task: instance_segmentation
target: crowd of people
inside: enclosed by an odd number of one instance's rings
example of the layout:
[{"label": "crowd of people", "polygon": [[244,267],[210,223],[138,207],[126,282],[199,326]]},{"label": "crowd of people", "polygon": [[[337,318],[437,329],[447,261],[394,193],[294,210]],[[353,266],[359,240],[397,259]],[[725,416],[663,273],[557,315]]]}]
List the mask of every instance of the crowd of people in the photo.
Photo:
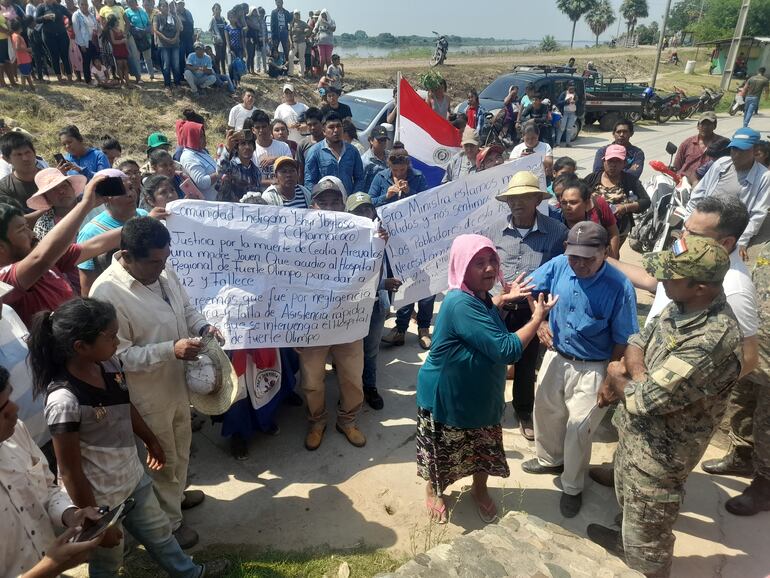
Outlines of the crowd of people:
[{"label": "crowd of people", "polygon": [[[506,225],[484,237],[471,231],[454,239],[449,259],[448,292],[391,311],[391,300],[402,284],[385,260],[366,338],[329,346],[223,351],[224,336],[195,309],[169,261],[172,239],[163,223],[170,202],[181,198],[352,213],[376,221],[379,207],[427,191],[427,181],[386,125],[374,127],[365,143],[359,141],[350,108],[339,101],[341,89],[331,68],[321,107],[300,103],[291,81],[281,87],[281,104],[271,113],[258,108],[256,91],[241,85],[241,101],[228,112],[226,134],[211,134],[205,117],[191,108],[183,110],[170,138],[162,129],[146,136],[146,159],[124,157],[119,139],[107,134],[94,143],[74,124],[56,129],[61,150],[50,167],[35,149],[40,136],[3,124],[0,139],[0,501],[8,515],[0,564],[12,576],[52,576],[87,559],[91,576],[117,576],[124,552],[124,527],[171,576],[217,576],[228,571],[226,559],[198,565],[185,551],[199,542],[198,532],[185,522],[184,511],[204,502],[204,492],[186,488],[193,424],[191,407],[219,423],[235,460],[246,460],[255,433],[279,434],[276,415],[284,404],[307,407],[306,449],[313,452],[323,444],[329,418],[326,402],[327,360],[332,359],[340,389],[334,428],[355,448],[368,443],[357,421],[364,404],[379,412],[388,400],[377,388],[379,349],[404,345],[414,316],[419,346],[430,353],[416,376],[417,472],[426,482],[425,508],[436,523],[448,522],[448,486],[472,475],[471,493],[482,521],[495,521],[499,511],[488,491],[488,476],[510,476],[501,432],[508,380],[520,435],[534,443],[534,456],[521,464],[525,473],[560,476],[560,512],[567,518],[580,513],[586,477],[613,488],[622,512],[619,529],[590,525],[588,536],[648,576],[669,576],[673,553],[673,528],[688,479],[730,404],[732,447],[724,458],[702,464],[710,474],[752,476],[751,485],[725,505],[736,516],[770,510],[769,275],[770,146],[755,129],[741,128],[728,138],[718,135],[716,114],[703,113],[696,133],[680,145],[673,168],[695,183],[682,233],[669,250],[644,256],[643,268],[620,260],[621,248],[651,200],[640,180],[646,154],[633,143],[634,123],[621,119],[582,178],[573,158],[553,155],[553,126],[536,119],[543,101],[534,93],[508,98],[527,117],[517,119],[521,141],[508,153],[499,145],[480,147],[478,94],[468,94],[469,114],[454,116],[463,147],[448,163],[444,182],[455,181],[529,154],[542,153],[547,186],[533,173],[520,170],[494,198],[511,212]],[[239,4],[222,27],[225,57],[190,38],[185,77],[196,90],[209,86],[208,71],[234,65],[227,54],[236,36],[258,65],[265,14]],[[592,437],[611,405],[620,439],[612,466],[590,467]],[[277,1],[268,35],[286,53],[303,44],[293,32],[299,21]],[[260,405],[248,396],[236,401],[237,386],[266,372],[274,377],[277,393]],[[69,541],[105,513],[123,507],[123,521],[91,540]],[[162,29],[185,18],[184,2],[158,2],[160,41],[178,34]],[[635,288],[656,294],[647,322],[639,328]],[[449,118],[450,102],[444,84],[428,96],[428,103],[440,117]],[[65,17],[63,5],[50,0],[39,6],[45,22]],[[323,10],[305,34],[333,33],[333,22]],[[182,52],[160,48],[165,79]],[[102,20],[130,11],[109,0],[98,11]],[[220,30],[221,9],[215,5],[211,29]],[[396,325],[384,336],[385,319],[393,313]],[[317,50],[335,66],[330,49]],[[120,38],[120,26],[112,24],[110,36]]]}]

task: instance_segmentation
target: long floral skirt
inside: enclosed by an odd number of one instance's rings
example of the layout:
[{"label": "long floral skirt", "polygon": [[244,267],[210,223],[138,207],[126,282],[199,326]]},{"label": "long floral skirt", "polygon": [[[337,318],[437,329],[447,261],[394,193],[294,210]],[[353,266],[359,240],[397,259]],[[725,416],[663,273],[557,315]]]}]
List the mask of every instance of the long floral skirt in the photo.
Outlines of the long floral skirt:
[{"label": "long floral skirt", "polygon": [[483,472],[491,476],[507,478],[510,474],[503,445],[501,424],[479,428],[463,429],[436,422],[429,410],[419,408],[418,413],[417,438],[416,436],[418,475],[430,483],[436,495],[441,495],[448,486],[462,478]]}]

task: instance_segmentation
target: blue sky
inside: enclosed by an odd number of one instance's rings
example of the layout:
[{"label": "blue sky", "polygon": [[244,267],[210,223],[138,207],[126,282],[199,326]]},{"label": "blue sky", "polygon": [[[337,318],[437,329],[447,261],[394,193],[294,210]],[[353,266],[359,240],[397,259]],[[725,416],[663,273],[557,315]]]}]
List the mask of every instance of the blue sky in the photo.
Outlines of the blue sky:
[{"label": "blue sky", "polygon": [[[285,7],[290,10],[300,9],[304,19],[310,9],[327,9],[336,22],[338,33],[347,32],[352,33],[360,29],[373,36],[381,32],[409,35],[431,36],[431,30],[463,36],[494,37],[504,39],[539,39],[548,34],[554,34],[558,40],[570,40],[571,22],[557,9],[555,0],[485,0],[481,2],[450,0],[285,0]],[[197,27],[208,28],[213,0],[187,0],[187,6],[193,13]],[[651,17],[659,20],[665,8],[665,0],[648,0]],[[590,40],[593,36],[587,25],[581,19],[576,30],[576,39]],[[274,0],[263,0],[256,4],[251,0],[250,5],[263,6],[268,12],[275,8]],[[608,40],[617,32],[617,22],[600,38]],[[236,4],[238,0],[222,0],[223,13]],[[617,8],[623,0],[611,0]]]}]

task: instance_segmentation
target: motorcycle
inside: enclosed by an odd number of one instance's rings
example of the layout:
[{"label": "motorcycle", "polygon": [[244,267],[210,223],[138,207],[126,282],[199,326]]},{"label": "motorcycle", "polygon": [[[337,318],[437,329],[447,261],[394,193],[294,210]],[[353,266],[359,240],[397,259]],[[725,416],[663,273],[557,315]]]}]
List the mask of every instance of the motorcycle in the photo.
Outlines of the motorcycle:
[{"label": "motorcycle", "polygon": [[699,99],[699,102],[695,109],[697,113],[708,111],[713,111],[722,99],[724,94],[722,91],[716,91],[704,86],[704,90]]},{"label": "motorcycle", "polygon": [[745,103],[744,97],[739,90],[735,96],[732,104],[729,109],[729,115],[733,116],[744,111]]},{"label": "motorcycle", "polygon": [[663,250],[669,246],[673,236],[673,232],[682,226],[686,217],[686,209],[691,189],[691,185],[686,177],[678,175],[671,167],[673,156],[677,150],[677,146],[670,142],[666,145],[666,151],[671,156],[669,165],[659,161],[650,161],[649,165],[657,172],[646,184],[646,189],[651,201],[651,206],[636,222],[629,235],[629,243],[632,249],[640,253]]},{"label": "motorcycle", "polygon": [[643,92],[641,118],[645,120],[655,120],[659,123],[664,123],[668,121],[674,113],[673,105],[678,95],[674,93],[661,98],[651,87],[647,87]]},{"label": "motorcycle", "polygon": [[445,35],[440,35],[434,31],[432,33],[438,36],[434,53],[430,61],[430,66],[432,67],[442,65],[446,59],[448,52],[448,41]]},{"label": "motorcycle", "polygon": [[687,97],[685,91],[677,87],[673,87],[678,96],[677,100],[673,103],[674,113],[681,120],[685,120],[694,114],[700,101],[700,97]]}]

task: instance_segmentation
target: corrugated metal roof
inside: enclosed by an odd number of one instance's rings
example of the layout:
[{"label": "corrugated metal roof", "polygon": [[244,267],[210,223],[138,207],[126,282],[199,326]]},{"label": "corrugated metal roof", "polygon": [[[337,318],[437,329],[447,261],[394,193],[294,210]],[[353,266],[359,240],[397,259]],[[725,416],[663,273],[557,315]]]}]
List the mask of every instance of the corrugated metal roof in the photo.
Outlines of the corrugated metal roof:
[{"label": "corrugated metal roof", "polygon": [[[727,38],[716,40],[706,41],[695,43],[695,46],[711,46],[719,44],[728,44],[732,42],[732,38]],[[746,36],[741,38],[741,42],[750,41],[754,41],[766,44],[770,44],[770,37],[750,37]]]}]

